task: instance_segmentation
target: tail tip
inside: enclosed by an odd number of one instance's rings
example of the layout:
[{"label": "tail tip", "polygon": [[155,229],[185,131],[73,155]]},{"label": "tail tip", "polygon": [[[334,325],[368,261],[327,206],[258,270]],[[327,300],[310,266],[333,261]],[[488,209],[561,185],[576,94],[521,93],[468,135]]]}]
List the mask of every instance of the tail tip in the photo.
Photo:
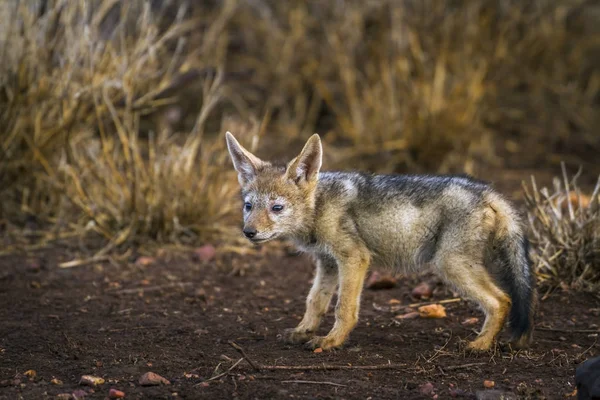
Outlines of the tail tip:
[{"label": "tail tip", "polygon": [[510,342],[512,346],[518,349],[528,348],[532,341],[534,326],[534,317],[536,312],[538,301],[537,290],[533,287],[529,287],[529,295],[522,298],[519,306],[511,308],[511,316],[509,324],[512,331],[512,336]]}]

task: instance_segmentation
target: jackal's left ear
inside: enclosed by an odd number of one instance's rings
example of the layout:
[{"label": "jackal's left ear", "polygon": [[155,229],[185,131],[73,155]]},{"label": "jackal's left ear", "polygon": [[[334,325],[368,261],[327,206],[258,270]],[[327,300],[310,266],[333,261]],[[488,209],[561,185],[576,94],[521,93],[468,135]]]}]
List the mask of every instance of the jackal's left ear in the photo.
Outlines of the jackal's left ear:
[{"label": "jackal's left ear", "polygon": [[239,143],[231,133],[227,130],[226,135],[226,140],[229,152],[234,165],[235,170],[238,172],[238,180],[240,185],[244,185],[254,179],[260,166],[264,165],[264,162],[244,148]]},{"label": "jackal's left ear", "polygon": [[305,181],[308,182],[316,180],[322,164],[322,147],[320,138],[318,134],[313,134],[308,140],[300,154],[289,163],[285,174],[291,179],[298,183]]}]

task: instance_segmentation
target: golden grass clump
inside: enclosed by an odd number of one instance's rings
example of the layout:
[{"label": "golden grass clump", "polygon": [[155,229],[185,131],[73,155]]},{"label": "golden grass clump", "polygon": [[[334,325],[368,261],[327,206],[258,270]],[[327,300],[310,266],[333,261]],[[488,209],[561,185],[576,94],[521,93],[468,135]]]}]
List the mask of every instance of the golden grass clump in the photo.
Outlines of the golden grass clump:
[{"label": "golden grass clump", "polygon": [[[3,199],[1,213],[7,218],[17,210],[66,224],[79,222],[119,244],[138,235],[174,240],[182,236],[216,237],[232,223],[224,223],[233,211],[230,205],[236,188],[233,174],[226,159],[222,136],[215,139],[204,133],[207,120],[220,120],[216,107],[227,97],[223,82],[223,50],[227,39],[219,35],[233,8],[227,5],[203,17],[191,16],[183,3],[179,7],[153,2],[80,1],[26,1],[3,5],[1,31],[5,55],[0,70],[0,125]],[[169,119],[169,106],[179,102],[177,94],[187,90],[195,96],[187,103],[198,106],[190,133],[182,135],[173,134],[172,124],[159,122]],[[212,22],[211,26],[198,33],[204,17]],[[194,49],[187,46],[193,39]]]},{"label": "golden grass clump", "polygon": [[535,179],[532,176],[531,187],[524,185],[525,197],[528,213],[531,240],[533,245],[533,259],[538,278],[543,285],[561,285],[568,288],[597,291],[600,287],[600,177],[591,195],[583,193],[577,185],[578,174],[569,180],[563,164],[563,177],[554,179],[552,193],[546,187],[538,189]]},{"label": "golden grass clump", "polygon": [[59,167],[64,176],[66,195],[83,213],[83,218],[92,223],[91,227],[119,244],[133,237],[149,237],[160,241],[190,243],[200,240],[216,240],[233,234],[230,228],[238,222],[233,216],[239,207],[234,207],[237,191],[234,172],[229,167],[230,162],[224,149],[223,140],[209,141],[196,133],[189,135],[181,144],[165,134],[151,135],[148,140],[141,140],[135,135],[118,139],[110,137],[104,140],[81,136],[78,141],[72,144],[72,154],[70,162],[62,162]]}]

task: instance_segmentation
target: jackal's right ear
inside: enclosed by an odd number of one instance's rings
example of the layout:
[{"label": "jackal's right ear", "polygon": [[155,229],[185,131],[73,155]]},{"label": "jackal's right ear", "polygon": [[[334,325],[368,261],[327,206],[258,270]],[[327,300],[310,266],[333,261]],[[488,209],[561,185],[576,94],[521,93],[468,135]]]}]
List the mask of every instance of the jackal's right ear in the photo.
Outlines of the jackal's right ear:
[{"label": "jackal's right ear", "polygon": [[242,147],[232,134],[228,130],[226,133],[226,140],[229,152],[232,159],[235,170],[238,172],[238,180],[240,185],[244,185],[253,180],[257,173],[258,169],[264,162]]}]

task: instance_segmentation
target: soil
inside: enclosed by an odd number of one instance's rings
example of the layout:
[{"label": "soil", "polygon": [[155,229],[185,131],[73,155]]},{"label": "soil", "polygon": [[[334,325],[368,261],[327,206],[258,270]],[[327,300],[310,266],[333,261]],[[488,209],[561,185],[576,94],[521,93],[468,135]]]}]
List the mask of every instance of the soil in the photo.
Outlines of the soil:
[{"label": "soil", "polygon": [[[432,301],[454,298],[454,294],[429,275],[399,277],[397,287],[385,290],[364,290],[360,321],[342,350],[318,353],[283,343],[277,336],[283,329],[295,326],[301,317],[313,272],[307,256],[264,251],[257,255],[235,256],[217,253],[216,261],[200,262],[189,252],[162,251],[144,263],[110,261],[63,269],[57,265],[76,256],[77,247],[58,245],[31,253],[0,257],[0,399],[41,399],[84,390],[88,399],[105,399],[112,387],[125,392],[127,399],[222,398],[264,399],[277,398],[303,399],[314,398],[374,399],[465,398],[509,392],[520,398],[563,398],[574,395],[574,373],[578,363],[600,353],[598,334],[600,300],[592,294],[573,293],[559,289],[551,293],[542,292],[534,342],[529,350],[514,352],[502,345],[482,355],[465,351],[464,342],[473,338],[482,321],[482,315],[469,301],[446,303],[446,319],[395,319],[394,315],[404,313],[390,306],[390,302],[405,305],[421,301],[411,297],[411,290],[423,280],[436,283]],[[242,356],[228,341],[241,345],[249,359],[260,366],[315,366],[305,370],[255,370],[244,360],[233,366]],[[171,385],[140,386],[139,377],[150,370],[169,380]],[[78,384],[82,374],[101,377],[107,382],[94,388]],[[333,322],[333,310],[326,317],[319,334],[325,334]],[[322,365],[347,367],[343,370],[318,370]],[[466,318],[480,318],[476,325],[463,325]],[[24,375],[27,370],[36,370],[35,378]],[[484,387],[485,380],[494,382],[493,388]],[[359,369],[361,365],[387,369]]]}]

